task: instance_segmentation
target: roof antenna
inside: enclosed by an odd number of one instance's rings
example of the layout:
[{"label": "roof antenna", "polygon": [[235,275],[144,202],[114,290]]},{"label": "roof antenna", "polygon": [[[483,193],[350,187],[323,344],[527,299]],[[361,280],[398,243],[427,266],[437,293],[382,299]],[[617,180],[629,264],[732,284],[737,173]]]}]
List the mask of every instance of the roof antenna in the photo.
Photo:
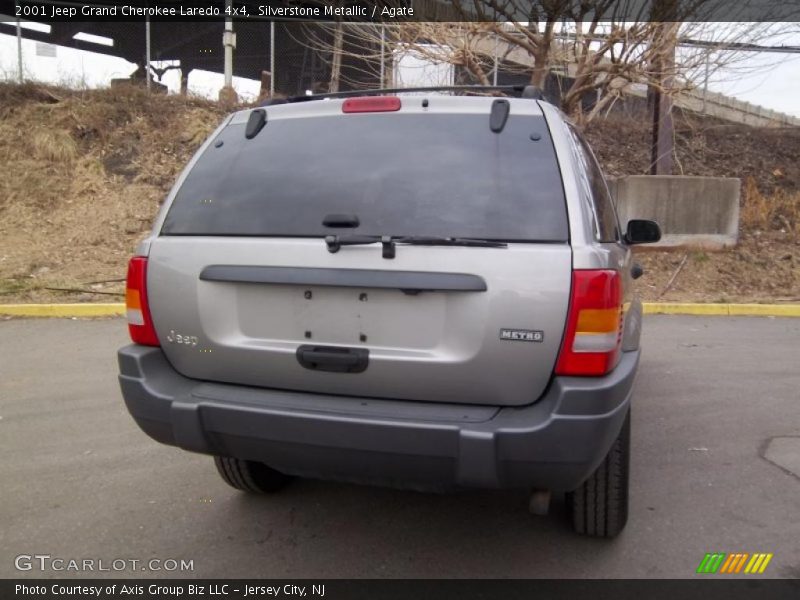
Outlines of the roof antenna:
[{"label": "roof antenna", "polygon": [[261,109],[254,109],[250,114],[247,123],[245,133],[246,139],[252,139],[258,134],[267,122],[267,115],[265,110]]},{"label": "roof antenna", "polygon": [[490,128],[492,132],[499,133],[502,131],[507,121],[510,110],[510,104],[508,100],[504,99],[497,99],[492,102],[490,117]]}]

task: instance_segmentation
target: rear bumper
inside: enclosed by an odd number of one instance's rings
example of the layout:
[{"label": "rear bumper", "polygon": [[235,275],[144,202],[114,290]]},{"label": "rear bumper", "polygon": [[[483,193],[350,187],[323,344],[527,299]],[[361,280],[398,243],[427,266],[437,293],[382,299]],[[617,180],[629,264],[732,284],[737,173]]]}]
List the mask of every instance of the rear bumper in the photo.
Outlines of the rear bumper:
[{"label": "rear bumper", "polygon": [[461,487],[574,489],[591,474],[607,453],[621,427],[629,406],[640,351],[626,352],[614,372],[603,378],[555,378],[541,400],[526,407],[502,407],[414,402],[311,394],[206,382],[186,378],[175,371],[159,348],[131,345],[119,350],[120,382],[126,406],[142,430],[158,441],[196,452],[260,461],[282,471],[304,476],[427,489]]}]

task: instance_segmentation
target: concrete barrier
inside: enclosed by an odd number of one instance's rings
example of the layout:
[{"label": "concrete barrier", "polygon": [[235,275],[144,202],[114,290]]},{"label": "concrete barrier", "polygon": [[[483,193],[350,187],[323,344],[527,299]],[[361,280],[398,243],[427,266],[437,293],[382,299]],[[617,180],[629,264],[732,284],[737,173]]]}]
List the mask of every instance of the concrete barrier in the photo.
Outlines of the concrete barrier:
[{"label": "concrete barrier", "polygon": [[629,176],[609,181],[609,186],[614,196],[621,225],[625,228],[628,220],[636,218],[653,220],[659,223],[662,230],[662,241],[652,246],[677,248],[684,247],[719,249],[735,245],[738,237],[740,188],[740,180],[735,178],[680,176]]},{"label": "concrete barrier", "polygon": [[[674,98],[674,107],[736,123],[744,124],[756,127],[764,127],[775,128],[800,126],[800,118],[739,100],[733,97],[711,91],[704,91],[700,89],[693,89],[680,92]],[[629,85],[624,88],[627,95],[643,99],[647,98],[647,87],[642,85]]]}]

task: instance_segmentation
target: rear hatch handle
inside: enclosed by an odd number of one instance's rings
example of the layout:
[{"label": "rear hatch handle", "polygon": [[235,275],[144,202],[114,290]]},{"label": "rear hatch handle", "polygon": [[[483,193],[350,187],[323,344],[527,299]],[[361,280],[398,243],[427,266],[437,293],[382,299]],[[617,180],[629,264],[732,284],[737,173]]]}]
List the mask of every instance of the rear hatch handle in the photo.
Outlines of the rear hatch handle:
[{"label": "rear hatch handle", "polygon": [[369,350],[361,348],[350,348],[331,346],[320,346],[302,345],[297,348],[296,355],[298,361],[305,369],[320,371],[344,373],[359,373],[365,371],[369,363]]}]

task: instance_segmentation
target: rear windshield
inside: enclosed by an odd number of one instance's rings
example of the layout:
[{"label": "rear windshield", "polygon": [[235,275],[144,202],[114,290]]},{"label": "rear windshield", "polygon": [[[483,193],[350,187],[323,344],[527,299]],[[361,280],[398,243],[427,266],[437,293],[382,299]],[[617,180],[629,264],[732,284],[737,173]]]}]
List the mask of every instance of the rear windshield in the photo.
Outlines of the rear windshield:
[{"label": "rear windshield", "polygon": [[[467,237],[498,240],[563,242],[569,238],[563,189],[549,131],[542,117],[511,115],[501,134],[490,131],[488,114],[358,114],[270,120],[253,140],[245,139],[244,124],[228,125],[201,156],[182,185],[168,213],[161,233],[167,235],[261,236],[311,237],[347,231],[367,235]],[[357,215],[360,227],[349,230],[324,228],[322,219],[331,214]]]}]

